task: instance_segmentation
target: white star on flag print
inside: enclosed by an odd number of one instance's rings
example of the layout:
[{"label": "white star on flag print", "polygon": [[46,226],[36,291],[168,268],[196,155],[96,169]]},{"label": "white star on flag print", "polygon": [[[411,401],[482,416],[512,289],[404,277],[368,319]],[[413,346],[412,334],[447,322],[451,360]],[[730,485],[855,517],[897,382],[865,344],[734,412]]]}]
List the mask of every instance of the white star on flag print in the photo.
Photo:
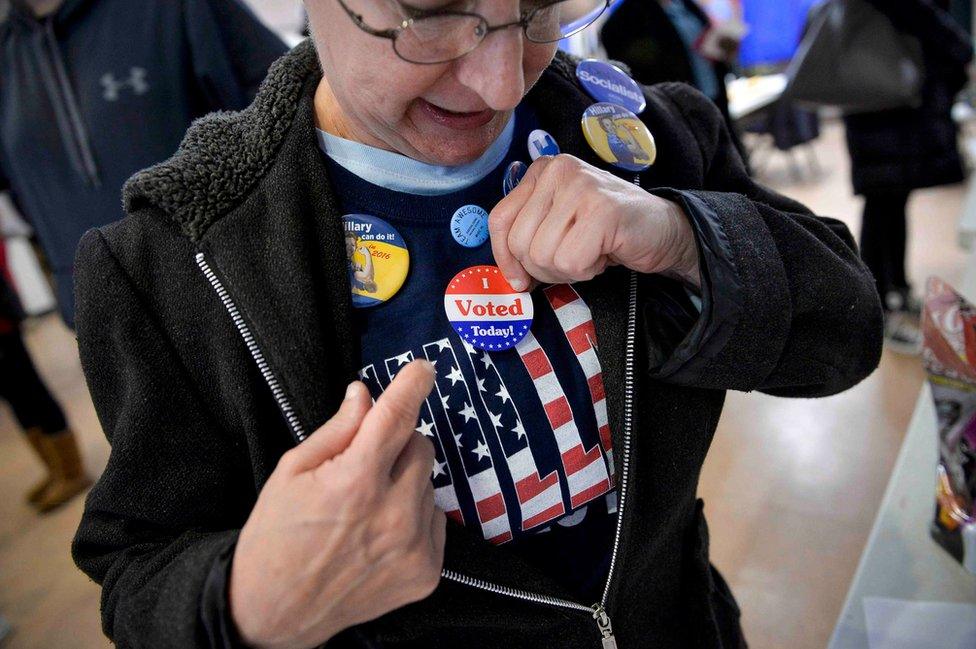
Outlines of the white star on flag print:
[{"label": "white star on flag print", "polygon": [[[464,523],[448,464],[445,458],[444,448],[440,440],[430,406],[430,397],[421,406],[417,431],[433,441],[435,448],[435,460],[432,470],[432,479],[435,490],[435,503],[446,515],[459,523]],[[380,381],[374,365],[370,365],[359,372],[359,377],[367,386],[375,399],[386,388]],[[408,352],[400,356],[386,361],[386,370],[387,384],[391,381],[400,367],[413,360],[413,352]]]},{"label": "white star on flag print", "polygon": [[[562,518],[572,525],[569,514],[613,488],[613,465],[600,365],[595,349],[595,332],[588,306],[570,286],[557,286],[537,294],[536,321],[526,339],[512,350],[490,353],[478,350],[448,329],[445,336],[382,360],[363,368],[360,375],[376,399],[400,368],[419,356],[435,364],[435,388],[421,408],[416,430],[434,443],[436,457],[431,473],[437,505],[460,523],[479,528],[484,538],[499,545],[523,533],[538,533]],[[541,323],[540,307],[546,307],[546,324]],[[532,334],[540,327],[539,338]]]},{"label": "white star on flag print", "polygon": [[[528,439],[525,435],[521,417],[512,399],[502,399],[499,394],[509,394],[496,366],[488,356],[487,363],[479,361],[479,352],[471,344],[461,341],[474,371],[490,388],[481,392],[482,402],[488,415],[514,484],[521,515],[520,527],[524,532],[537,527],[565,513],[558,473],[554,469],[542,479]],[[514,424],[511,430],[504,428],[502,418]],[[513,434],[516,430],[523,430],[523,435]]]},{"label": "white star on flag print", "polygon": [[438,360],[435,388],[445,406],[451,403],[462,404],[460,409],[450,410],[445,408],[446,419],[456,442],[455,448],[471,491],[479,523],[485,538],[494,543],[502,543],[512,539],[511,524],[492,457],[485,442],[484,432],[477,414],[472,405],[472,397],[467,381],[462,381],[452,384],[449,377],[451,371],[461,367],[452,345],[444,346],[443,340],[422,346],[425,356],[430,361]]}]

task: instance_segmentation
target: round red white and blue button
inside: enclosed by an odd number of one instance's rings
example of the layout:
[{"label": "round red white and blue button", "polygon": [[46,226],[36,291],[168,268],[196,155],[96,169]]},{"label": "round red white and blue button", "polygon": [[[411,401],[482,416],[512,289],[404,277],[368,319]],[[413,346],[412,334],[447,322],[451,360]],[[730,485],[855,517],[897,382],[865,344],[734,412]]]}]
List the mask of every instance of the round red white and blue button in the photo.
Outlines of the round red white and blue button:
[{"label": "round red white and blue button", "polygon": [[457,274],[450,282],[445,292],[444,301],[446,314],[454,329],[464,341],[476,348],[491,352],[510,349],[518,344],[530,331],[534,315],[534,307],[530,293],[515,291],[496,266],[471,266]]}]

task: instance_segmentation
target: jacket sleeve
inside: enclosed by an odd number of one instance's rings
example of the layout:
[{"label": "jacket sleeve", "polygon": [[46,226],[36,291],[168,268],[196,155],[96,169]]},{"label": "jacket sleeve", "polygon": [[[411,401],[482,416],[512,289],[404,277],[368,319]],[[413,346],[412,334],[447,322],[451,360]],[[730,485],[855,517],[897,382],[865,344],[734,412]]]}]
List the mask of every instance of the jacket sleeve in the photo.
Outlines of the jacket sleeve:
[{"label": "jacket sleeve", "polygon": [[120,647],[230,647],[223,583],[211,573],[223,574],[254,496],[244,450],[215,425],[168,340],[100,232],[93,229],[82,239],[76,263],[78,300],[77,331],[82,366],[111,452],[105,472],[91,491],[71,550],[78,567],[102,586],[102,616],[104,632]]},{"label": "jacket sleeve", "polygon": [[[656,379],[704,388],[761,391],[780,396],[811,397],[830,395],[850,388],[868,376],[879,364],[882,342],[882,314],[874,280],[861,261],[853,238],[843,222],[816,216],[801,205],[753,182],[733,145],[719,110],[700,93],[680,83],[657,86],[698,141],[699,150],[686,153],[701,159],[704,190],[656,189],[683,205],[695,229],[702,255],[703,302],[700,316],[681,302],[674,289],[644,302],[647,347],[660,349],[662,340],[675,340],[679,330],[687,334],[679,343],[658,356],[649,373]],[[661,322],[677,322],[662,329]]]},{"label": "jacket sleeve", "polygon": [[280,38],[269,29],[239,0],[183,0],[184,29],[191,53],[193,74],[210,110],[239,110],[245,108],[253,99],[271,64],[286,52],[287,48]]}]

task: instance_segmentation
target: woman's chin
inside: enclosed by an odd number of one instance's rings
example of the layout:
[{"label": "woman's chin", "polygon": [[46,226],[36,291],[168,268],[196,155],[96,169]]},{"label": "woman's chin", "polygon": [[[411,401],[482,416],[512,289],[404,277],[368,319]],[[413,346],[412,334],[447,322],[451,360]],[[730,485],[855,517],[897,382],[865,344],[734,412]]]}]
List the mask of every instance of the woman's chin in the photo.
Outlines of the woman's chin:
[{"label": "woman's chin", "polygon": [[461,148],[448,150],[440,149],[433,151],[425,152],[425,161],[429,164],[440,166],[451,167],[461,166],[475,161],[485,153],[492,143],[489,142],[483,146],[460,149]]},{"label": "woman's chin", "polygon": [[439,124],[430,124],[431,128],[423,130],[430,132],[418,133],[414,145],[418,159],[429,164],[444,166],[459,166],[475,161],[487,151],[503,131],[511,113],[503,114],[499,113],[489,122],[477,128],[467,129],[451,129]]}]

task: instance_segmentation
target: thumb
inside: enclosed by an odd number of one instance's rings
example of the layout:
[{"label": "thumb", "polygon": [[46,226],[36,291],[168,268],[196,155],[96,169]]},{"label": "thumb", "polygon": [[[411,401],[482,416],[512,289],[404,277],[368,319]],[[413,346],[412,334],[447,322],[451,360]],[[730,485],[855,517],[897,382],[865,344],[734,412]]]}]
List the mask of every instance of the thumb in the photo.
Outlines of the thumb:
[{"label": "thumb", "polygon": [[529,290],[533,278],[511,251],[509,244],[509,236],[521,211],[532,196],[542,173],[552,160],[552,156],[542,156],[532,163],[519,185],[496,205],[489,217],[489,229],[493,255],[496,264],[513,289],[519,292]]},{"label": "thumb", "polygon": [[372,400],[368,390],[363,383],[356,381],[348,386],[344,400],[336,414],[318,429],[293,451],[296,457],[295,466],[296,472],[310,471],[345,451],[355,436],[366,414],[372,406]]},{"label": "thumb", "polygon": [[420,408],[434,387],[435,371],[432,364],[424,360],[415,360],[402,368],[365,418],[359,432],[352,444],[351,453],[355,448],[362,458],[371,458],[377,468],[389,473],[398,457],[411,439],[417,435],[415,431]]}]

